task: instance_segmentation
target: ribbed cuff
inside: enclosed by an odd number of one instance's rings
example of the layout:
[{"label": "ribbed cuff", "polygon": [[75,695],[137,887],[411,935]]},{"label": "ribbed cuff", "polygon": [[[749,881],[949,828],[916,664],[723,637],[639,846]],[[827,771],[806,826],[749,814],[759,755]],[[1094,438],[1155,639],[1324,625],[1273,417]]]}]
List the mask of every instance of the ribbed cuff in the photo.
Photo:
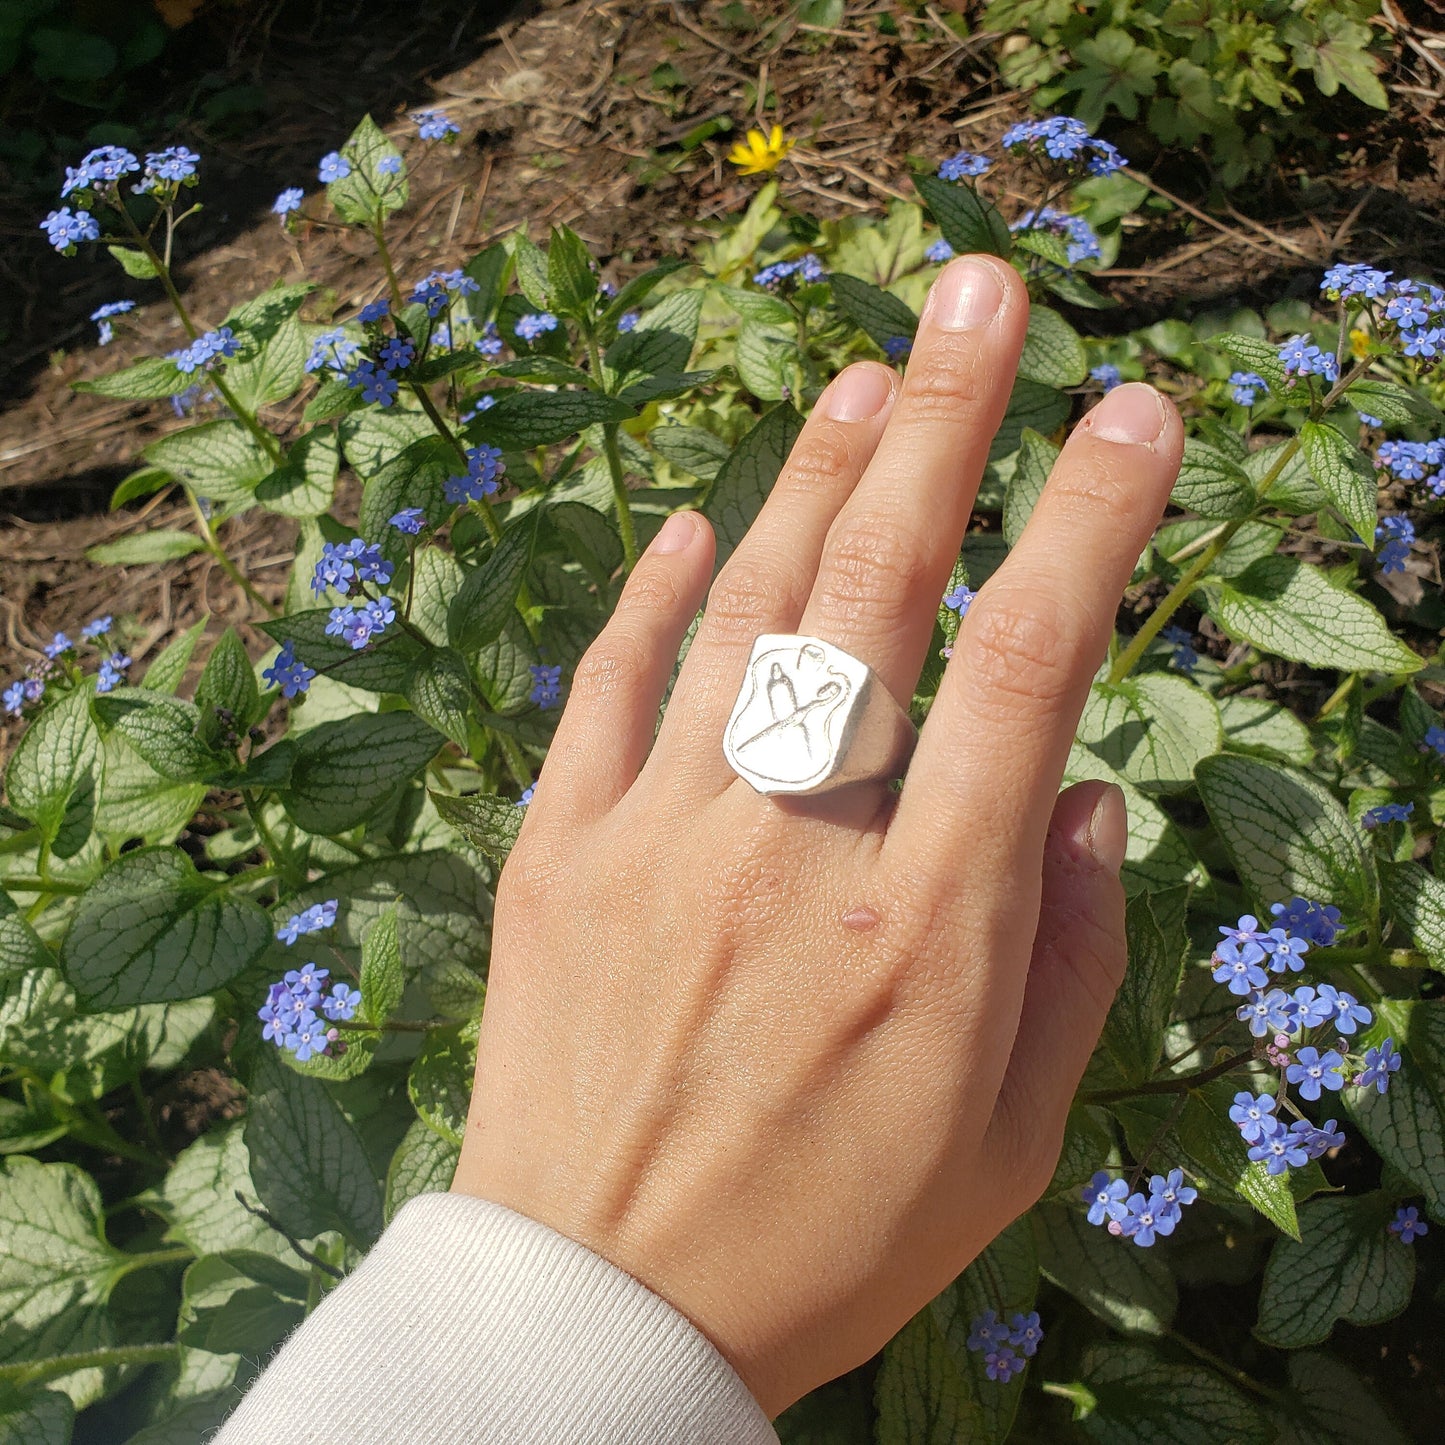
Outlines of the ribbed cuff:
[{"label": "ribbed cuff", "polygon": [[214,1445],[304,1445],[343,1440],[351,1445],[675,1445],[779,1445],[768,1418],[731,1366],[686,1317],[627,1273],[563,1234],[496,1203],[456,1194],[430,1194],[407,1202],[359,1268],[332,1292],[280,1350],[217,1436]]}]

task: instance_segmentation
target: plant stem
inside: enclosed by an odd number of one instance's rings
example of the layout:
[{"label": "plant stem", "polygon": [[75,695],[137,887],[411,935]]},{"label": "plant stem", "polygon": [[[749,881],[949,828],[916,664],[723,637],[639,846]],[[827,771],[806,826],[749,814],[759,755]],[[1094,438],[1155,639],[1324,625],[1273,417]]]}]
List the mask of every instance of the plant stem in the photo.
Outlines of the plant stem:
[{"label": "plant stem", "polygon": [[72,896],[79,896],[85,892],[85,885],[44,878],[11,875],[3,877],[3,884],[6,888],[28,892],[45,893]]},{"label": "plant stem", "polygon": [[493,729],[493,734],[500,744],[509,768],[518,784],[524,789],[533,782],[532,771],[516,740],[507,734]]},{"label": "plant stem", "polygon": [[253,792],[242,790],[242,796],[248,814],[272,860],[281,872],[284,878],[290,879],[292,872],[291,856],[281,845],[266,822],[257,796]]},{"label": "plant stem", "polygon": [[404,305],[399,282],[384,234],[384,223],[379,216],[369,228],[374,241],[386,275],[393,306],[398,313]]},{"label": "plant stem", "polygon": [[[610,472],[617,514],[619,534],[623,545],[625,570],[629,572],[635,567],[638,556],[635,529],[630,507],[629,493],[625,483],[625,473],[617,440],[618,424],[614,422],[603,423],[604,452]],[[598,386],[605,390],[602,358],[595,337],[589,334],[588,343],[590,368]]]},{"label": "plant stem", "polygon": [[1358,679],[1356,674],[1351,673],[1346,675],[1331,695],[1321,707],[1315,719],[1316,724],[1321,722],[1341,704],[1345,701],[1355,685]]},{"label": "plant stem", "polygon": [[1169,1330],[1169,1338],[1239,1386],[1268,1400],[1279,1399],[1279,1392],[1270,1388],[1208,1349],[1174,1330]]},{"label": "plant stem", "polygon": [[112,1286],[122,1278],[137,1271],[192,1260],[196,1257],[193,1251],[183,1245],[174,1248],[122,1256],[112,1269],[109,1276]]},{"label": "plant stem", "polygon": [[1174,1079],[1154,1080],[1127,1088],[1098,1091],[1081,1095],[1081,1102],[1092,1104],[1105,1104],[1135,1097],[1186,1092],[1203,1086],[1255,1057],[1252,1049],[1241,1052],[1206,1069]]},{"label": "plant stem", "polygon": [[20,1386],[32,1386],[54,1380],[83,1369],[110,1368],[168,1362],[179,1357],[181,1347],[177,1342],[142,1345],[120,1346],[56,1356],[31,1363],[22,1362],[0,1366],[0,1381]]},{"label": "plant stem", "polygon": [[323,1271],[338,1281],[344,1278],[343,1272],[320,1258],[289,1233],[271,1213],[263,1207],[251,1203],[241,1190],[234,1190],[234,1196],[243,1209],[260,1220],[284,1238],[296,1254],[316,1269]]}]

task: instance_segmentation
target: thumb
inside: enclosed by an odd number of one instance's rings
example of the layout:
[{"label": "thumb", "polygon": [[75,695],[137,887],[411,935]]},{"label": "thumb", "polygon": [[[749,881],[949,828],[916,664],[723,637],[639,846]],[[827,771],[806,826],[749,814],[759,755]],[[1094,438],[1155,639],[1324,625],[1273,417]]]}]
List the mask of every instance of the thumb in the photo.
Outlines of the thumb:
[{"label": "thumb", "polygon": [[1117,785],[1090,780],[1070,786],[1057,798],[1044,847],[1040,912],[1018,1029],[989,1133],[1000,1150],[1011,1151],[1030,1177],[1056,1160],[1068,1107],[1100,1034],[1127,963],[1124,890],[1118,876],[1127,841],[1127,812],[1124,797]]}]

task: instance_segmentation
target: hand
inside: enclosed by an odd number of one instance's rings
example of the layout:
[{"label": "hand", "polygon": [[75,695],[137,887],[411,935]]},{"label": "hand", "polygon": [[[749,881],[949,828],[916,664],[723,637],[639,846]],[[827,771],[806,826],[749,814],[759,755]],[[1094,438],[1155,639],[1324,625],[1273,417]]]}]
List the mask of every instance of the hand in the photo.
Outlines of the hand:
[{"label": "hand", "polygon": [[[1183,430],[1173,406],[1144,384],[1118,386],[1074,430],[1020,541],[971,606],[899,796],[879,782],[809,799],[763,798],[727,768],[720,740],[757,633],[816,634],[867,662],[900,701],[911,697],[1023,346],[1029,302],[1017,273],[996,259],[967,256],[949,264],[929,295],[905,381],[873,362],[851,365],[824,391],[757,520],[708,592],[715,543],[698,514],[674,515],[630,576],[614,616],[582,660],[520,836],[499,883],[490,976],[470,1118],[454,1189],[500,1202],[587,1245],[666,1298],[715,1343],[772,1418],[807,1391],[870,1358],[1048,1186],[1068,1108],[1124,968],[1122,861],[1127,821],[1118,788],[1091,782],[1057,793],[1072,736],[1129,576],[1158,521],[1179,466]],[[706,609],[654,745],[654,721],[682,639],[706,592]]]}]

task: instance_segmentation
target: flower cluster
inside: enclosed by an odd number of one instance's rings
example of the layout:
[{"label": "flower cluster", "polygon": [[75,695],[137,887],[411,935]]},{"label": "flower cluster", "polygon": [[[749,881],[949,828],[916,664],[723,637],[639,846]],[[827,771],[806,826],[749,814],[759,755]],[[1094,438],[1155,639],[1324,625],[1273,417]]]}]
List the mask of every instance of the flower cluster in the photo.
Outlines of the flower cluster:
[{"label": "flower cluster", "polygon": [[1396,1236],[1403,1244],[1412,1244],[1415,1238],[1428,1234],[1428,1224],[1420,1219],[1418,1206],[1405,1206],[1397,1209],[1396,1216],[1387,1226],[1388,1232]]},{"label": "flower cluster", "polygon": [[1339,380],[1338,359],[1333,351],[1326,351],[1311,342],[1307,336],[1299,335],[1290,339],[1279,348],[1278,359],[1287,376],[1297,378],[1318,375],[1331,383]]},{"label": "flower cluster", "polygon": [[[38,704],[43,699],[48,681],[65,658],[72,657],[77,651],[77,644],[61,630],[42,649],[44,660],[32,664],[24,677],[12,681],[0,691],[0,705],[9,716],[19,718],[27,706]],[[116,648],[101,658],[96,675],[96,692],[106,693],[125,680],[125,674],[133,660]],[[80,629],[80,640],[95,646],[112,631],[113,619],[109,614],[93,618]]]},{"label": "flower cluster", "polygon": [[[1256,1095],[1246,1090],[1236,1094],[1230,1113],[1248,1147],[1248,1157],[1251,1161],[1264,1162],[1268,1174],[1275,1175],[1300,1167],[1345,1143],[1345,1136],[1338,1131],[1335,1119],[1329,1119],[1320,1128],[1301,1116],[1288,1126],[1275,1114],[1279,1099],[1267,1093]],[[1298,1067],[1325,1069],[1325,1062],[1317,1059],[1314,1063]],[[1314,1049],[1300,1050],[1300,1057],[1317,1055]],[[1318,1098],[1318,1085],[1313,1095],[1302,1093],[1307,1097]]]},{"label": "flower cluster", "polygon": [[1001,1383],[1007,1383],[1025,1369],[1025,1358],[1033,1357],[1044,1337],[1038,1312],[1015,1312],[1008,1323],[1004,1323],[995,1311],[989,1310],[971,1321],[966,1347],[970,1351],[984,1354],[986,1378]]},{"label": "flower cluster", "polygon": [[405,535],[414,536],[419,535],[425,524],[425,516],[424,509],[420,507],[409,507],[401,510],[388,519],[388,525]]},{"label": "flower cluster", "polygon": [[414,286],[408,299],[412,302],[426,306],[428,316],[434,319],[450,306],[454,298],[479,292],[479,283],[458,267],[448,271],[433,271]]},{"label": "flower cluster", "polygon": [[1066,257],[1069,265],[1073,266],[1087,260],[1100,260],[1102,255],[1099,237],[1086,219],[1046,206],[1038,210],[1028,209],[1010,224],[1010,231],[1044,230],[1062,236],[1066,243]]},{"label": "flower cluster", "polygon": [[223,326],[217,329],[206,332],[192,341],[189,346],[167,354],[167,359],[171,360],[181,372],[189,374],[197,370],[213,371],[218,362],[232,358],[241,352],[241,343],[229,326]]},{"label": "flower cluster", "polygon": [[561,694],[561,665],[550,666],[543,664],[529,664],[533,685],[529,695],[532,702],[540,708],[547,709],[558,705]]},{"label": "flower cluster", "polygon": [[125,299],[103,304],[91,313],[90,319],[98,324],[98,345],[103,346],[110,344],[114,337],[113,317],[131,312],[136,304],[134,300]]},{"label": "flower cluster", "polygon": [[390,598],[382,597],[369,600],[361,606],[338,606],[331,609],[325,631],[327,635],[340,637],[354,649],[359,650],[384,631],[396,619],[396,612]]},{"label": "flower cluster", "polygon": [[[329,970],[309,961],[302,968],[287,971],[282,980],[269,986],[265,1004],[256,1012],[263,1025],[263,1038],[293,1053],[299,1062],[305,1063],[313,1056],[336,1056],[346,1051],[336,1024],[352,1020],[361,1001],[361,992],[340,981],[331,982]],[[319,932],[335,925],[338,900],[330,899],[291,916],[275,935],[290,947],[301,936]]]},{"label": "flower cluster", "polygon": [[1365,811],[1360,820],[1363,827],[1370,831],[1385,824],[1407,821],[1414,812],[1414,801],[1402,804],[1389,803],[1376,806]]},{"label": "flower cluster", "polygon": [[1104,362],[1090,369],[1089,379],[1100,385],[1105,393],[1110,391],[1122,383],[1122,376],[1118,367],[1112,363]]},{"label": "flower cluster", "polygon": [[1376,529],[1375,540],[1382,543],[1377,552],[1377,557],[1383,574],[1404,572],[1410,549],[1416,538],[1414,526],[1410,519],[1403,515],[1389,515],[1381,518]]},{"label": "flower cluster", "polygon": [[1199,662],[1199,655],[1193,644],[1193,634],[1181,626],[1170,624],[1162,629],[1159,635],[1161,640],[1171,646],[1172,650],[1169,662],[1170,667],[1190,674]]},{"label": "flower cluster", "polygon": [[1445,437],[1420,442],[1401,440],[1388,440],[1381,443],[1375,453],[1375,466],[1401,482],[1421,482],[1437,497],[1445,497],[1445,471],[1436,470],[1445,467]]},{"label": "flower cluster", "polygon": [[75,211],[68,204],[50,212],[40,224],[54,249],[66,255],[73,255],[79,242],[100,240],[101,227],[90,208],[102,203],[120,208],[119,187],[124,177],[140,172],[142,178],[131,187],[135,194],[150,195],[163,206],[172,203],[181,189],[197,185],[200,156],[181,145],[146,154],[143,162],[127,148],[116,145],[103,145],[88,152],[77,167],[66,167],[66,178],[60,189],[61,200],[74,199]]},{"label": "flower cluster", "polygon": [[1231,388],[1231,398],[1238,405],[1252,408],[1260,391],[1267,391],[1267,381],[1256,372],[1236,370],[1232,372],[1228,379],[1228,384]]},{"label": "flower cluster", "polygon": [[514,329],[516,335],[529,343],[535,342],[540,336],[556,329],[559,323],[557,317],[552,313],[544,311],[524,314],[516,321]]},{"label": "flower cluster", "polygon": [[938,169],[938,174],[942,179],[952,182],[982,176],[992,168],[993,162],[986,156],[965,149],[961,149],[941,163]]},{"label": "flower cluster", "polygon": [[1071,117],[1047,116],[1037,120],[1020,123],[1008,129],[1001,138],[1000,146],[1016,155],[1028,155],[1063,165],[1069,175],[1107,176],[1123,168],[1128,162],[1111,143],[1096,138],[1082,122]]},{"label": "flower cluster", "polygon": [[753,279],[755,284],[768,289],[778,289],[784,281],[793,281],[795,285],[815,283],[824,279],[826,272],[821,260],[815,253],[809,252],[799,258],[772,263],[754,274]]},{"label": "flower cluster", "polygon": [[1148,1192],[1131,1191],[1129,1182],[1122,1178],[1113,1178],[1107,1170],[1098,1170],[1082,1191],[1082,1198],[1090,1205],[1087,1216],[1089,1224],[1106,1225],[1109,1234],[1129,1239],[1139,1247],[1151,1247],[1157,1237],[1171,1235],[1182,1217],[1183,1209],[1197,1200],[1198,1191],[1184,1183],[1182,1170],[1174,1167],[1166,1176],[1154,1175],[1150,1178]]},{"label": "flower cluster", "polygon": [[349,595],[354,585],[371,581],[380,586],[388,586],[392,577],[392,564],[383,558],[380,547],[357,536],[344,543],[323,545],[323,554],[315,566],[311,583],[313,594],[318,597],[329,587],[342,595]]},{"label": "flower cluster", "polygon": [[424,140],[450,142],[460,134],[460,129],[444,112],[434,109],[428,109],[412,113],[410,118],[417,125],[419,137]]},{"label": "flower cluster", "polygon": [[465,475],[454,475],[448,478],[444,487],[445,500],[455,505],[477,501],[494,494],[499,490],[506,469],[502,450],[487,444],[480,444],[466,449],[467,470]]},{"label": "flower cluster", "polygon": [[287,639],[270,666],[262,671],[263,680],[281,689],[283,697],[290,699],[301,693],[307,692],[317,672],[296,658],[293,640]]}]

